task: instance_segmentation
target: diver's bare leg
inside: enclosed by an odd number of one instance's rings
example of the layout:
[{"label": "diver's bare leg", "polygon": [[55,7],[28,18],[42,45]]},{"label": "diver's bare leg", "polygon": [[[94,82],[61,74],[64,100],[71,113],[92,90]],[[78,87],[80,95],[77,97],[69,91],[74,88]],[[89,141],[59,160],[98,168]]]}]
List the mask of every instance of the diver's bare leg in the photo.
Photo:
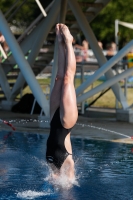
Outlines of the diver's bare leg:
[{"label": "diver's bare leg", "polygon": [[[63,126],[68,129],[73,127],[75,124],[77,120],[78,114],[77,107],[75,90],[74,85],[74,77],[76,69],[76,63],[74,51],[72,45],[73,38],[69,31],[69,30],[66,26],[62,24],[61,27],[62,36],[63,36],[65,44],[66,51],[65,52],[66,62],[64,78],[63,82],[61,98],[60,111],[60,115],[61,121]],[[73,155],[68,155],[61,168],[61,172],[65,171],[67,175],[70,179],[73,179],[75,177],[74,166],[74,162],[72,156]],[[66,136],[65,141],[65,146],[68,152],[72,154],[72,149],[70,137],[70,133]]]},{"label": "diver's bare leg", "polygon": [[51,93],[50,100],[50,118],[51,120],[55,112],[60,105],[61,93],[64,76],[65,66],[65,46],[64,41],[60,32],[60,26],[58,23],[56,26],[56,35],[58,43],[58,69],[56,77],[55,82],[53,89]]},{"label": "diver's bare leg", "polygon": [[61,29],[62,35],[64,39],[66,51],[66,62],[65,73],[62,88],[61,100],[61,104],[60,108],[61,108],[60,112],[62,124],[64,127],[69,129],[70,128],[74,126],[77,120],[78,113],[77,108],[76,97],[74,85],[74,77],[76,69],[76,63],[74,51],[72,45],[73,38],[69,31],[69,30],[66,25],[62,25]]}]

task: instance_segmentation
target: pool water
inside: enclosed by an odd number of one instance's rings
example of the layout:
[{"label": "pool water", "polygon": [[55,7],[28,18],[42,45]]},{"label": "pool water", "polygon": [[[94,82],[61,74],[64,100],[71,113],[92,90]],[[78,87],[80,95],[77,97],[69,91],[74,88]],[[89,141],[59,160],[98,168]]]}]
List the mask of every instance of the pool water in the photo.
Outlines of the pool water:
[{"label": "pool water", "polygon": [[99,141],[72,137],[73,152],[75,163],[77,182],[70,188],[65,187],[65,180],[62,180],[63,188],[53,184],[49,179],[50,173],[49,169],[45,160],[46,142],[48,135],[46,134],[37,134],[13,132],[1,131],[0,134],[0,200],[34,199],[37,200],[43,199],[58,200],[113,200],[133,200],[133,190],[132,186],[133,180],[133,145],[129,144],[121,144],[104,141]]}]

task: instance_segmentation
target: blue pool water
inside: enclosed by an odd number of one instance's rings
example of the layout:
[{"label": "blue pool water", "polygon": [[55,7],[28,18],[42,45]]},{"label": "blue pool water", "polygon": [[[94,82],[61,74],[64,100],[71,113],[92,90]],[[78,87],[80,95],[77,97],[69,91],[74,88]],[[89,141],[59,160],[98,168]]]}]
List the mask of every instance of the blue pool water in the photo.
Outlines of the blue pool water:
[{"label": "blue pool water", "polygon": [[49,178],[50,172],[45,160],[45,154],[46,142],[48,135],[46,134],[36,134],[12,132],[1,131],[0,134],[0,200],[17,200],[21,199],[50,200],[113,200],[133,200],[133,145],[112,143],[104,141],[99,141],[72,137],[73,153],[75,161],[77,181],[71,188],[65,188],[65,180],[62,180],[63,188],[52,183]]}]

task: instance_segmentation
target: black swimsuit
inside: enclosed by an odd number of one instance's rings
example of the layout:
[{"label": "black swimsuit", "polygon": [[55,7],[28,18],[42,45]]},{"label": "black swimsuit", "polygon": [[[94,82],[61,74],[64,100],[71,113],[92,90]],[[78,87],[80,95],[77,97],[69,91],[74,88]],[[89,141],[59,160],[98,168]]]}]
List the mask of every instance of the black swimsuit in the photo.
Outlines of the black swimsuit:
[{"label": "black swimsuit", "polygon": [[66,137],[69,132],[70,134],[71,129],[67,129],[62,126],[60,118],[60,108],[58,108],[55,113],[50,124],[50,134],[47,141],[47,145],[46,158],[48,163],[52,163],[59,169],[60,169],[64,161],[67,157],[68,155],[72,155],[69,153],[68,153],[64,145],[64,142]]}]

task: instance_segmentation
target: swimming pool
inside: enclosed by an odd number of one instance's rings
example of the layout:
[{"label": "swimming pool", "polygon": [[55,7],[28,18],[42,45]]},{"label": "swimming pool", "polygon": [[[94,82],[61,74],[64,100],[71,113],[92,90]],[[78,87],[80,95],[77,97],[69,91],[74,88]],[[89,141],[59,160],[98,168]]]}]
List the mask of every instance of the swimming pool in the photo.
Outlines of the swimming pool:
[{"label": "swimming pool", "polygon": [[49,170],[45,160],[46,141],[48,136],[47,134],[37,134],[13,132],[1,131],[0,134],[0,200],[32,199],[41,200],[39,199],[62,200],[112,200],[116,199],[123,200],[132,200],[133,198],[132,182],[133,178],[133,145],[129,144],[114,143],[105,141],[85,139],[78,137],[72,137],[73,153],[75,161],[77,181],[70,189],[65,189],[65,180],[61,180],[64,188],[59,187],[59,185],[55,185],[50,182],[49,175]]}]

